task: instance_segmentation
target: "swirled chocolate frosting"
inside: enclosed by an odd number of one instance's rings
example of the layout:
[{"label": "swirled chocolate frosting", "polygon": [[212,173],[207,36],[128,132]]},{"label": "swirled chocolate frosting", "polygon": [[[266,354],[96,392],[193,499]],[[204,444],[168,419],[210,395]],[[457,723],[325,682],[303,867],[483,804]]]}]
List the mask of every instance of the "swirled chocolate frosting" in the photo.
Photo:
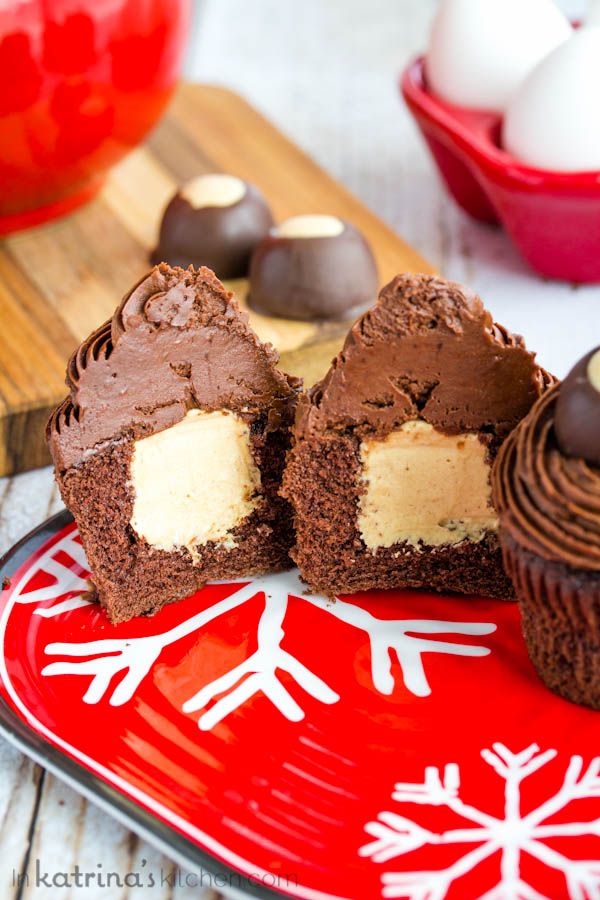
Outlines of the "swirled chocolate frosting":
[{"label": "swirled chocolate frosting", "polygon": [[596,347],[577,362],[562,383],[555,413],[555,427],[557,442],[565,455],[583,458],[592,465],[600,467],[600,348]]},{"label": "swirled chocolate frosting", "polygon": [[356,322],[325,378],[302,399],[298,408],[296,427],[298,437],[308,437],[315,432],[352,430],[359,435],[384,436],[411,419],[420,418],[444,433],[487,432],[495,444],[514,428],[552,379],[535,361],[535,355],[527,350],[523,339],[494,322],[478,295],[460,285],[435,276],[407,274],[399,275],[382,290],[377,303]]},{"label": "swirled chocolate frosting", "polygon": [[247,318],[210,269],[180,269],[161,264],[155,268],[125,296],[112,318],[83,342],[68,363],[66,380],[70,396],[53,412],[46,430],[50,448],[58,472],[75,465],[104,443],[127,436],[136,437],[151,434],[178,423],[193,406],[208,411],[227,409],[249,417],[269,407],[273,428],[295,398],[298,387],[276,368],[278,356],[270,345],[261,343],[249,327]]},{"label": "swirled chocolate frosting", "polygon": [[600,571],[600,470],[581,458],[564,455],[557,442],[555,424],[556,407],[562,386],[556,385],[539,399],[528,415],[502,446],[493,472],[493,491],[495,503],[499,512],[502,531],[513,539],[521,547],[543,558],[586,570]]}]

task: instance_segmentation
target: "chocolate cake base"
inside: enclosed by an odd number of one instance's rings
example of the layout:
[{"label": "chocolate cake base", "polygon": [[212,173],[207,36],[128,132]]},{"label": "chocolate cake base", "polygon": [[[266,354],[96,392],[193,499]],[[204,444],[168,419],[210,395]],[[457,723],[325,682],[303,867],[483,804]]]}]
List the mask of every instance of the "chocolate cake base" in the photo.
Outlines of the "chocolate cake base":
[{"label": "chocolate cake base", "polygon": [[509,535],[501,534],[506,568],[513,580],[521,612],[523,632],[530,658],[541,679],[552,691],[573,702],[600,710],[600,573],[574,569],[563,563],[548,561],[522,548]]},{"label": "chocolate cake base", "polygon": [[310,589],[328,596],[372,589],[424,588],[446,592],[457,592],[508,600],[514,599],[514,589],[503,568],[501,548],[496,533],[488,532],[480,542],[466,541],[457,544],[418,548],[404,542],[372,551],[365,546],[357,525],[360,490],[359,485],[360,463],[358,438],[348,434],[338,436],[322,435],[318,441],[299,441],[290,456],[284,479],[283,493],[291,501],[295,511],[296,544],[291,553]]},{"label": "chocolate cake base", "polygon": [[135,533],[130,524],[133,507],[133,498],[130,486],[130,465],[134,441],[132,436],[109,445],[95,453],[82,463],[56,476],[65,503],[76,518],[99,598],[111,621],[116,624],[141,614],[153,614],[166,604],[193,594],[209,580],[222,580],[287,568],[291,565],[288,553],[293,541],[290,511],[287,502],[277,495],[288,439],[287,431],[266,431],[267,416],[250,423],[253,455],[261,473],[262,497],[256,509],[231,535],[237,546],[230,549],[214,541],[198,547],[195,562],[187,549],[168,551],[155,549]]}]

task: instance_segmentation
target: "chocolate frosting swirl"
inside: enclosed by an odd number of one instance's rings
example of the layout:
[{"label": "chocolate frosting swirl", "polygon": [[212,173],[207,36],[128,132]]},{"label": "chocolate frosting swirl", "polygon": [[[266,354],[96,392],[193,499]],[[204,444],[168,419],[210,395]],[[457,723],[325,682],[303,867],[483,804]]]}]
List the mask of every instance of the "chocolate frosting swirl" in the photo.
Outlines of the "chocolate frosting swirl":
[{"label": "chocolate frosting swirl", "polygon": [[384,436],[410,419],[421,418],[445,433],[486,432],[494,444],[499,443],[515,426],[553,379],[536,363],[534,354],[528,351],[522,338],[494,322],[478,295],[456,283],[430,275],[406,274],[398,276],[381,291],[377,303],[354,324],[325,378],[300,399],[295,432],[302,438],[317,433],[351,430],[358,435]]},{"label": "chocolate frosting swirl", "polygon": [[600,470],[581,459],[564,455],[557,444],[554,424],[556,407],[561,385],[555,385],[538,400],[528,415],[503,444],[494,467],[493,478],[494,501],[500,514],[501,530],[523,548],[545,559],[566,564],[570,567],[600,572]]},{"label": "chocolate frosting swirl", "polygon": [[192,406],[207,410],[227,409],[249,418],[269,412],[270,421],[275,428],[282,417],[287,418],[295,401],[298,386],[276,368],[277,355],[271,346],[261,343],[248,325],[247,318],[209,269],[176,269],[163,264],[155,268],[126,295],[111,320],[100,327],[81,344],[68,363],[66,381],[70,394],[51,416],[46,432],[57,470],[62,471],[76,464],[108,440],[152,434],[179,422]]}]

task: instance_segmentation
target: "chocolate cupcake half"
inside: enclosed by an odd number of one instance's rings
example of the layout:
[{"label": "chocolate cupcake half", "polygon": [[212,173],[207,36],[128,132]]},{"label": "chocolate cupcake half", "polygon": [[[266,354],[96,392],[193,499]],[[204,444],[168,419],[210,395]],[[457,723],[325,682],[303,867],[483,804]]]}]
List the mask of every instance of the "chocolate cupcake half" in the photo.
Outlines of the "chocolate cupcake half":
[{"label": "chocolate cupcake half", "polygon": [[494,498],[500,514],[500,534],[506,568],[514,584],[521,611],[523,630],[530,658],[543,681],[552,690],[571,701],[600,709],[600,469],[597,462],[600,445],[600,393],[590,382],[589,373],[594,371],[593,358],[600,359],[594,352],[579,363],[563,384],[556,386],[540,399],[501,450],[493,473]]},{"label": "chocolate cupcake half", "polygon": [[246,318],[210,270],[174,269],[161,264],[123,299],[113,318],[89,337],[71,358],[67,369],[68,398],[55,410],[48,425],[48,438],[61,495],[76,519],[101,603],[113,622],[120,622],[197,591],[205,582],[286,567],[292,538],[291,519],[287,503],[278,494],[297,391],[295,384],[276,368],[277,356],[269,345],[262,345],[249,327]]},{"label": "chocolate cupcake half", "polygon": [[429,275],[401,275],[384,288],[376,305],[352,327],[342,349],[325,378],[300,400],[282,491],[294,507],[296,544],[292,554],[310,587],[328,595],[371,589],[421,587],[511,599],[514,591],[503,569],[497,533],[497,514],[491,499],[490,468],[502,441],[528,411],[549,381],[521,340],[495,324],[477,296],[458,285]]}]

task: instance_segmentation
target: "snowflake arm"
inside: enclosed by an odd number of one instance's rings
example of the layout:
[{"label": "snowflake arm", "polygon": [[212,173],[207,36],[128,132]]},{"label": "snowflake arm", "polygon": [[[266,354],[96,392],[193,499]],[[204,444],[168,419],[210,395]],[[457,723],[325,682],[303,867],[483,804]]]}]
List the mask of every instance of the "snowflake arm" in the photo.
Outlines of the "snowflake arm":
[{"label": "snowflake arm", "polygon": [[[383,898],[403,898],[403,900],[444,900],[453,882],[460,878],[500,849],[499,845],[494,842],[487,842],[466,854],[451,865],[444,869],[433,871],[386,873],[382,876],[383,892]],[[509,900],[507,895],[503,900]]]},{"label": "snowflake arm", "polygon": [[[35,610],[34,614],[43,618],[52,618],[63,613],[66,613],[78,608],[91,605],[92,601],[80,596],[75,596],[56,603],[50,607],[41,607]],[[89,591],[89,586],[84,590]]]},{"label": "snowflake arm", "polygon": [[459,768],[456,764],[450,763],[445,766],[443,780],[439,768],[431,766],[426,768],[424,782],[420,784],[406,783],[396,783],[392,798],[398,801],[437,806],[446,806],[458,815],[478,824],[483,828],[490,828],[497,824],[497,819],[476,808],[464,803],[459,796],[460,778]]},{"label": "snowflake arm", "polygon": [[382,878],[383,889],[381,894],[385,898],[405,898],[405,900],[444,900],[451,884],[451,874],[446,875],[445,871],[439,872],[416,871],[410,872],[386,873]]},{"label": "snowflake arm", "polygon": [[435,806],[446,805],[449,799],[457,797],[460,784],[460,771],[456,763],[449,763],[445,766],[443,780],[438,768],[434,766],[426,766],[424,781],[420,783],[398,782],[395,786],[395,790],[392,796],[394,800],[401,802],[410,802]]},{"label": "snowflake arm", "polygon": [[555,750],[550,750],[540,753],[538,744],[533,744],[519,754],[514,754],[503,745],[495,742],[491,750],[485,749],[481,751],[481,756],[504,780],[518,774],[520,781],[532,774],[545,765],[557,755]]},{"label": "snowflake arm", "polygon": [[[546,845],[536,841],[530,841],[522,848],[544,864],[559,871],[564,875],[568,888],[570,900],[600,900],[600,860],[572,860]],[[585,823],[578,835],[587,834],[589,823]],[[552,834],[547,836],[557,836],[554,829]]]},{"label": "snowflake arm", "polygon": [[82,661],[65,661],[49,663],[40,673],[45,676],[62,675],[93,675],[92,680],[82,700],[89,704],[96,704],[108,693],[114,677],[124,672],[124,676],[109,698],[110,705],[119,706],[130,700],[164,648],[197,630],[209,622],[243,603],[257,592],[253,584],[243,586],[240,590],[164,633],[147,637],[131,639],[109,639],[79,643],[67,642],[57,642],[48,644],[45,649],[47,655],[74,657],[96,657]]},{"label": "snowflake arm", "polygon": [[[96,704],[108,693],[114,676],[124,671],[124,676],[113,692],[109,700],[110,705],[115,706],[121,705],[130,699],[158,657],[162,649],[162,644],[145,639],[143,645],[136,645],[133,641],[126,644],[117,655],[105,655],[80,662],[61,662],[51,663],[43,669],[41,674],[49,676],[65,674],[92,675],[93,677],[82,699],[87,704]],[[64,653],[68,656],[68,649],[60,650],[65,645],[57,644],[48,647],[46,652],[52,652],[51,648],[55,647],[57,653]],[[102,648],[102,653],[106,654],[106,648]]]},{"label": "snowflake arm", "polygon": [[535,827],[557,813],[574,800],[583,798],[600,797],[600,757],[594,758],[584,773],[582,757],[576,755],[572,757],[564,777],[563,784],[556,794],[527,816],[525,820],[530,827]]},{"label": "snowflake arm", "polygon": [[255,694],[262,692],[289,721],[300,721],[304,716],[304,711],[277,677],[277,670],[286,671],[309,694],[324,703],[336,703],[341,698],[327,684],[280,646],[281,641],[284,637],[283,622],[287,608],[287,599],[265,591],[265,606],[258,628],[258,649],[244,662],[204,687],[183,704],[184,714],[206,707],[211,700],[222,694],[213,707],[200,717],[198,724],[202,730],[210,730],[230,713]]},{"label": "snowflake arm", "polygon": [[61,595],[65,598],[48,607],[40,606],[33,613],[43,618],[50,618],[77,608],[90,605],[91,601],[81,596],[89,592],[90,586],[88,582],[89,569],[82,545],[71,538],[46,558],[43,564],[42,571],[53,579],[53,583],[48,586],[20,593],[16,601],[20,604],[41,604],[49,600],[54,600]]},{"label": "snowflake arm", "polygon": [[490,648],[478,645],[462,644],[429,639],[417,636],[423,634],[489,635],[496,630],[496,625],[489,623],[454,622],[439,620],[393,620],[379,619],[360,607],[337,598],[333,602],[316,595],[307,595],[306,599],[314,605],[326,611],[343,622],[366,632],[369,638],[371,650],[371,667],[373,683],[377,690],[384,695],[390,695],[395,688],[390,651],[394,650],[400,664],[406,688],[419,697],[429,696],[432,692],[424,670],[422,653],[435,652],[460,656],[479,657],[489,655]]},{"label": "snowflake arm", "polygon": [[391,812],[381,812],[378,817],[378,821],[370,822],[365,826],[365,831],[376,840],[363,846],[358,851],[360,856],[369,857],[376,863],[383,863],[428,844],[432,845],[440,842],[440,837],[407,818]]},{"label": "snowflake arm", "polygon": [[426,845],[439,845],[451,843],[482,843],[489,835],[489,831],[480,827],[472,828],[453,829],[438,834],[427,830],[408,818],[389,812],[381,812],[378,817],[377,821],[368,823],[365,827],[365,831],[377,840],[360,848],[359,855],[371,857],[373,862],[380,863],[386,862],[393,858],[400,856]]},{"label": "snowflake arm", "polygon": [[541,894],[528,884],[518,877],[510,880],[503,879],[502,882],[483,895],[479,900],[552,900],[547,896]]}]

